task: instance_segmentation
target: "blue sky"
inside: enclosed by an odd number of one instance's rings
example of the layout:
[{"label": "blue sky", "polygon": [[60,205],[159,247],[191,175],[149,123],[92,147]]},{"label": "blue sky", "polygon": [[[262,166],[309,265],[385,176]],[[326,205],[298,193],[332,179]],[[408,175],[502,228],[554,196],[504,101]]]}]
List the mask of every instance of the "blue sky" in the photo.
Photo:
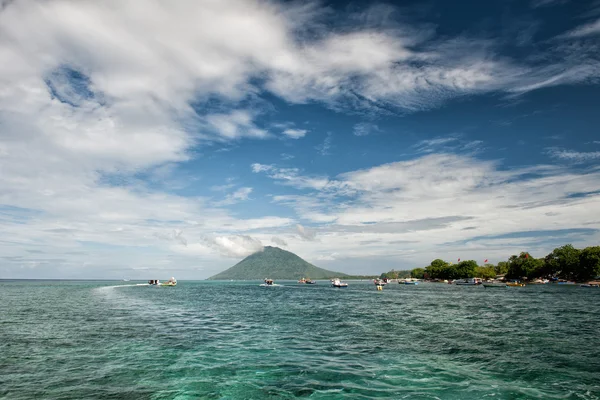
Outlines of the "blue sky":
[{"label": "blue sky", "polygon": [[322,267],[352,273],[371,274],[426,265],[434,258],[501,261],[522,250],[541,257],[560,244],[597,245],[600,238],[600,112],[600,2],[565,0],[344,2],[208,1],[24,1],[0,3],[0,278],[148,278],[174,275],[182,279],[204,279],[267,245],[283,247]]}]

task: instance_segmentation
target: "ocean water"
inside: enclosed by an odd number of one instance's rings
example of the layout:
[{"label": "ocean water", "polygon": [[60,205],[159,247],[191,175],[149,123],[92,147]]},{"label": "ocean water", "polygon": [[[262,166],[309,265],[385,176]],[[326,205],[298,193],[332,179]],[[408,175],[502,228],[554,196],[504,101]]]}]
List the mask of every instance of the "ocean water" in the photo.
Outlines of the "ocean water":
[{"label": "ocean water", "polygon": [[311,286],[282,281],[283,287],[261,288],[258,282],[180,282],[176,288],[126,286],[132,282],[112,282],[0,281],[0,399],[276,399],[299,398],[324,399],[484,399],[599,399],[600,393],[600,289],[549,285],[501,289],[433,284],[410,286],[391,284],[379,293],[370,282],[350,282],[349,289],[332,289],[325,281]]}]

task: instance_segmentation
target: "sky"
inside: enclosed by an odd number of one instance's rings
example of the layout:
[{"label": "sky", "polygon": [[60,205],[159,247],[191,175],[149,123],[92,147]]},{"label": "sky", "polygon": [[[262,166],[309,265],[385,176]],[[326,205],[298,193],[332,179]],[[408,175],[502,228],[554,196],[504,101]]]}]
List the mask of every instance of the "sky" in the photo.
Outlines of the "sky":
[{"label": "sky", "polygon": [[590,246],[600,243],[600,1],[558,0],[494,0],[365,2],[222,0],[78,0],[0,0],[0,278],[153,278],[204,279],[266,246],[279,246],[321,267],[359,275],[426,266],[435,258],[499,262],[524,250],[540,258],[559,245]]}]

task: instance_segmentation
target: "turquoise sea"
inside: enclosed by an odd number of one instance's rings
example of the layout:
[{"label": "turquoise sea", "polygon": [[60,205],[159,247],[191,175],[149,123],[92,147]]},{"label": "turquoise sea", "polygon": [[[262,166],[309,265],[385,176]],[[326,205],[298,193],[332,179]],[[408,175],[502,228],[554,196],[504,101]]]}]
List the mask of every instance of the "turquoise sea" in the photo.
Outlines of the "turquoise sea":
[{"label": "turquoise sea", "polygon": [[549,285],[494,289],[436,284],[410,286],[391,284],[379,293],[371,282],[350,282],[349,289],[332,289],[325,280],[313,286],[284,281],[280,287],[264,288],[257,282],[181,282],[174,288],[130,286],[133,282],[37,281],[1,281],[0,286],[0,399],[283,399],[292,398],[331,399],[484,399],[598,399],[600,395],[600,289]]}]

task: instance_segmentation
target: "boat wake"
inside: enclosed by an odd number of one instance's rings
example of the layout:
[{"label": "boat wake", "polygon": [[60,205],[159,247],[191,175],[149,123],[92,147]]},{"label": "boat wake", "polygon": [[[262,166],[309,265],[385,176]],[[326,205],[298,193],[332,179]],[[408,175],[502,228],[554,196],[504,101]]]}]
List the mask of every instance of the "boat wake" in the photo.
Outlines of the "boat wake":
[{"label": "boat wake", "polygon": [[148,286],[150,285],[146,283],[142,283],[140,284],[129,284],[119,285],[103,286],[98,288],[98,290],[105,290],[122,287],[129,287],[144,286]]}]

